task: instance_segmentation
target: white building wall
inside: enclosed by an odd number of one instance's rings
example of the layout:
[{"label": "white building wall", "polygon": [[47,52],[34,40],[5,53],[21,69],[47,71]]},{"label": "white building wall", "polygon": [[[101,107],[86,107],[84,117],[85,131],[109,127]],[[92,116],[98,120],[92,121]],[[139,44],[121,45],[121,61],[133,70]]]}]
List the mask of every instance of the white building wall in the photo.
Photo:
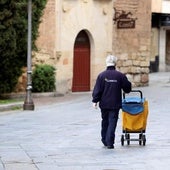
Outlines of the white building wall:
[{"label": "white building wall", "polygon": [[170,13],[170,0],[152,0],[152,12],[161,13]]},{"label": "white building wall", "polygon": [[163,0],[162,3],[162,13],[168,13],[169,15],[170,11],[170,1],[168,0]]},{"label": "white building wall", "polygon": [[[111,0],[102,1],[96,0],[97,1],[91,0],[78,0],[74,1],[64,0],[62,1],[58,0],[57,4],[59,4],[58,8],[58,12],[60,17],[57,17],[57,27],[56,48],[58,53],[60,53],[61,57],[57,63],[57,90],[60,92],[65,92],[72,87],[73,69],[73,57],[74,44],[76,37],[81,30],[85,30],[89,36],[91,45],[91,88],[92,88],[97,75],[105,66],[105,58],[106,54],[112,52],[112,30],[113,6]],[[63,64],[63,60],[67,60],[67,64]]]},{"label": "white building wall", "polygon": [[151,7],[152,12],[160,13],[162,10],[162,0],[152,0],[152,9]]}]

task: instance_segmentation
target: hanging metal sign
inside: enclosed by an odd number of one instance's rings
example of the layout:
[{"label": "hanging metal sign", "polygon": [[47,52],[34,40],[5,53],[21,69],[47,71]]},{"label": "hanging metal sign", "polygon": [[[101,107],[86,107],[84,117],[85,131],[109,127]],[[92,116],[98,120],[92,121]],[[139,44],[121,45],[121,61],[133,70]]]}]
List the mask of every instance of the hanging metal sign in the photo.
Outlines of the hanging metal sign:
[{"label": "hanging metal sign", "polygon": [[133,18],[132,15],[134,15],[130,12],[127,12],[123,10],[116,10],[115,8],[115,14],[113,19],[115,24],[117,24],[117,28],[120,29],[121,29],[135,28],[136,23],[135,22],[137,18]]},{"label": "hanging metal sign", "polygon": [[133,20],[129,21],[131,20],[127,21],[121,20],[117,22],[117,28],[121,29],[122,27],[122,29],[125,28],[135,28],[135,21]]}]

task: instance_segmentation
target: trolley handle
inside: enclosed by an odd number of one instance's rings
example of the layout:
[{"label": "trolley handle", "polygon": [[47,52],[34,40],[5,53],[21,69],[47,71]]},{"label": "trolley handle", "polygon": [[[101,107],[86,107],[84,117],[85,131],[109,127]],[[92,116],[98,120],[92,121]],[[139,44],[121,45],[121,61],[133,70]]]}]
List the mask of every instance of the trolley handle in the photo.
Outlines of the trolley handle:
[{"label": "trolley handle", "polygon": [[[143,95],[141,90],[131,90],[130,94],[131,92],[134,93],[140,93],[141,100],[143,97]],[[125,97],[126,93],[124,91],[123,93],[123,99],[125,99]]]}]

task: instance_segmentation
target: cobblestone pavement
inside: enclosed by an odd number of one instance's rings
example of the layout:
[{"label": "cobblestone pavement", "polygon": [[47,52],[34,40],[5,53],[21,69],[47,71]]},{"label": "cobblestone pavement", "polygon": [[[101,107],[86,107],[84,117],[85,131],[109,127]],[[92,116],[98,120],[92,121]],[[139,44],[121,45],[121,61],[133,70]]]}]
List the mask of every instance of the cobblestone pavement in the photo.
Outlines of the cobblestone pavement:
[{"label": "cobblestone pavement", "polygon": [[[149,114],[147,122],[146,135],[146,146],[139,145],[137,141],[131,141],[130,145],[121,146],[120,140],[122,133],[122,127],[121,112],[116,133],[116,138],[115,149],[109,150],[103,147],[100,141],[100,109],[92,109],[91,98],[91,92],[85,93],[75,93],[69,94],[63,97],[57,97],[35,98],[34,100],[36,111],[7,111],[0,114],[0,170],[147,170],[161,170],[159,169],[170,170],[170,135],[169,131],[170,113],[170,100],[169,96],[170,92],[170,73],[152,73],[150,76],[150,85],[146,87],[135,88],[142,90],[144,96],[149,102]],[[135,136],[136,134],[131,134]]]}]

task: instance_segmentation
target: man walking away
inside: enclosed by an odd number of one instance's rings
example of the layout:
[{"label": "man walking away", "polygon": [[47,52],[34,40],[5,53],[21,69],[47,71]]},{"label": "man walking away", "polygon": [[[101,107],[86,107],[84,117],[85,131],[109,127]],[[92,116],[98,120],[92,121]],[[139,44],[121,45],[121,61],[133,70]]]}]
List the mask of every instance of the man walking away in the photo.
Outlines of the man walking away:
[{"label": "man walking away", "polygon": [[101,110],[101,119],[102,117],[101,126],[101,140],[104,145],[105,146],[109,149],[113,149],[114,148],[115,136],[115,132],[117,124],[119,111],[121,107],[122,103],[122,89],[125,93],[129,93],[131,90],[131,83],[124,74],[116,70],[115,66],[116,66],[117,59],[116,57],[112,55],[108,55],[106,59],[106,63],[107,69],[99,74],[96,81],[92,95],[92,97],[93,107],[97,108],[97,104],[99,101],[99,106]]}]

